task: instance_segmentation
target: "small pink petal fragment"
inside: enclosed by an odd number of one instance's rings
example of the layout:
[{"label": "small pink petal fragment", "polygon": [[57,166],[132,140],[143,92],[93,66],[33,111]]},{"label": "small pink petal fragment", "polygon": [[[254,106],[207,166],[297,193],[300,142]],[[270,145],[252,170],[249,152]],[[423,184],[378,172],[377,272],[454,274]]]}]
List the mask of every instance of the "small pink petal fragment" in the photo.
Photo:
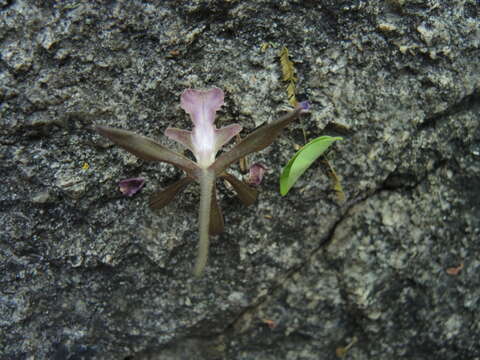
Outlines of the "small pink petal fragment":
[{"label": "small pink petal fragment", "polygon": [[267,169],[266,167],[259,163],[255,163],[250,167],[249,172],[249,176],[248,181],[247,179],[248,184],[256,186],[260,184],[262,182],[264,174]]},{"label": "small pink petal fragment", "polygon": [[447,274],[452,276],[456,276],[459,275],[459,274],[464,267],[464,264],[462,263],[460,263],[460,265],[456,267],[451,267],[446,269]]},{"label": "small pink petal fragment", "polygon": [[309,101],[303,101],[299,103],[297,107],[305,111],[309,109],[310,108],[310,104]]},{"label": "small pink petal fragment", "polygon": [[130,179],[121,180],[119,183],[119,188],[122,194],[130,197],[137,193],[143,187],[145,183],[145,179],[143,178],[128,178]]},{"label": "small pink petal fragment", "polygon": [[267,325],[270,329],[275,329],[277,327],[277,323],[273,320],[267,319],[262,319],[262,322]]}]

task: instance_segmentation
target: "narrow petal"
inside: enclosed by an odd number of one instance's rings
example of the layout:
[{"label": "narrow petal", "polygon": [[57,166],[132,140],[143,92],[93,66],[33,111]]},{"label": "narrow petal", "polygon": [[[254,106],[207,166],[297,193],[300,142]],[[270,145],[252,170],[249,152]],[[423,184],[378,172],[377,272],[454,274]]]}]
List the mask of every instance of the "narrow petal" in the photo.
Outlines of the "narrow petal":
[{"label": "narrow petal", "polygon": [[137,177],[139,178],[132,178],[121,180],[119,183],[119,188],[121,193],[126,196],[130,197],[137,193],[137,192],[141,190],[145,183],[145,179],[143,178]]},{"label": "narrow petal", "polygon": [[192,177],[197,178],[199,168],[194,162],[183,156],[170,150],[148,138],[134,133],[130,131],[109,127],[96,125],[95,129],[98,133],[110,139],[110,140],[141,159],[149,161],[162,161],[176,166],[184,170]]},{"label": "narrow petal", "polygon": [[175,196],[186,188],[186,186],[193,182],[193,179],[189,177],[185,177],[170,185],[166,188],[155,193],[151,196],[149,204],[150,208],[155,209],[161,209],[173,200]]},{"label": "narrow petal", "polygon": [[231,139],[239,133],[241,132],[242,128],[243,127],[238,124],[234,124],[215,130],[216,144],[216,152],[221,149],[221,147],[228,143]]},{"label": "narrow petal", "polygon": [[259,151],[270,145],[281,133],[281,132],[286,126],[300,115],[304,110],[301,106],[280,118],[259,128],[251,133],[239,143],[233,147],[230,151],[224,153],[216,159],[216,161],[209,167],[214,170],[217,175],[220,175],[230,164],[251,153]]},{"label": "narrow petal", "polygon": [[193,151],[193,149],[191,139],[191,135],[192,135],[191,131],[181,129],[173,128],[167,128],[164,133],[166,136],[177,142],[181,144],[190,150]]}]

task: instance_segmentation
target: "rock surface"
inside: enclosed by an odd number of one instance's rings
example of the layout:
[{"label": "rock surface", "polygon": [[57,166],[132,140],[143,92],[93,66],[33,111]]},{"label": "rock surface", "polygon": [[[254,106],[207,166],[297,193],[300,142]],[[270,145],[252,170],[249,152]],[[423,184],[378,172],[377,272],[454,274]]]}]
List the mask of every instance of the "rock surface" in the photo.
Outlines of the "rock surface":
[{"label": "rock surface", "polygon": [[[161,1],[63,2],[18,0],[0,2],[0,171],[3,178],[0,195],[0,359],[334,359],[342,355],[349,359],[480,359],[480,279],[480,120],[479,3],[473,0],[307,1],[205,1]],[[287,45],[298,75],[297,97],[311,101],[311,111],[268,148],[248,159],[268,167],[256,205],[244,209],[229,188],[220,187],[227,232],[213,239],[206,277],[196,281],[190,277],[197,242],[197,188],[193,185],[173,203],[156,213],[147,208],[149,194],[179,178],[180,172],[165,164],[145,163],[99,137],[92,129],[93,124],[113,125],[152,137],[172,148],[177,147],[162,135],[167,126],[189,128],[189,119],[179,107],[179,94],[186,88],[220,87],[226,91],[226,103],[216,124],[242,123],[244,134],[279,115],[289,106],[277,53]],[[346,201],[339,205],[324,166],[315,163],[284,199],[278,194],[278,177],[282,167],[295,152],[294,146],[321,135],[339,133],[345,138],[327,155],[345,189]],[[117,189],[119,179],[145,177],[147,186],[132,198],[124,198]]]}]

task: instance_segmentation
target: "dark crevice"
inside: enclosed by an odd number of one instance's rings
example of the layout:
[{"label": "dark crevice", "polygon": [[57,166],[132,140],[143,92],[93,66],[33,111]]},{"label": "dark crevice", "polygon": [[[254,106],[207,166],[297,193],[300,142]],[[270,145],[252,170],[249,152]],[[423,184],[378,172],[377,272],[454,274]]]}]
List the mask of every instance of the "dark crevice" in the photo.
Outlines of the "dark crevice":
[{"label": "dark crevice", "polygon": [[12,0],[7,0],[1,3],[0,4],[0,8],[1,10],[5,10],[12,5],[14,1]]},{"label": "dark crevice", "polygon": [[436,127],[437,123],[442,120],[453,115],[463,112],[468,111],[480,111],[480,89],[475,89],[471,94],[464,97],[457,102],[446,109],[440,112],[436,113],[431,116],[426,118],[424,122],[418,125],[417,129],[421,131],[427,129]]},{"label": "dark crevice", "polygon": [[418,182],[417,175],[412,172],[404,172],[402,173],[395,171],[390,173],[383,183],[382,187],[385,190],[411,189],[415,187]]},{"label": "dark crevice", "polygon": [[379,191],[387,191],[412,190],[416,188],[427,179],[428,176],[447,164],[449,160],[442,159],[434,164],[432,169],[423,173],[420,177],[413,172],[404,172],[402,173],[395,170],[387,176],[383,183],[379,188]]}]

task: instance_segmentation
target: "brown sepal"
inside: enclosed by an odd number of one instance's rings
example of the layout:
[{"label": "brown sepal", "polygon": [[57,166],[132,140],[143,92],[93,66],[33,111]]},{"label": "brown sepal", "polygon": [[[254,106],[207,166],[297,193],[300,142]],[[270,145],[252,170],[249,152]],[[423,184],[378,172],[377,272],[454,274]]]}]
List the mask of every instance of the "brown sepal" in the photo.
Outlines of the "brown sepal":
[{"label": "brown sepal", "polygon": [[170,185],[166,188],[155,193],[150,197],[149,206],[153,209],[161,209],[172,201],[177,194],[185,189],[187,185],[194,181],[189,177],[184,177],[176,182]]}]

